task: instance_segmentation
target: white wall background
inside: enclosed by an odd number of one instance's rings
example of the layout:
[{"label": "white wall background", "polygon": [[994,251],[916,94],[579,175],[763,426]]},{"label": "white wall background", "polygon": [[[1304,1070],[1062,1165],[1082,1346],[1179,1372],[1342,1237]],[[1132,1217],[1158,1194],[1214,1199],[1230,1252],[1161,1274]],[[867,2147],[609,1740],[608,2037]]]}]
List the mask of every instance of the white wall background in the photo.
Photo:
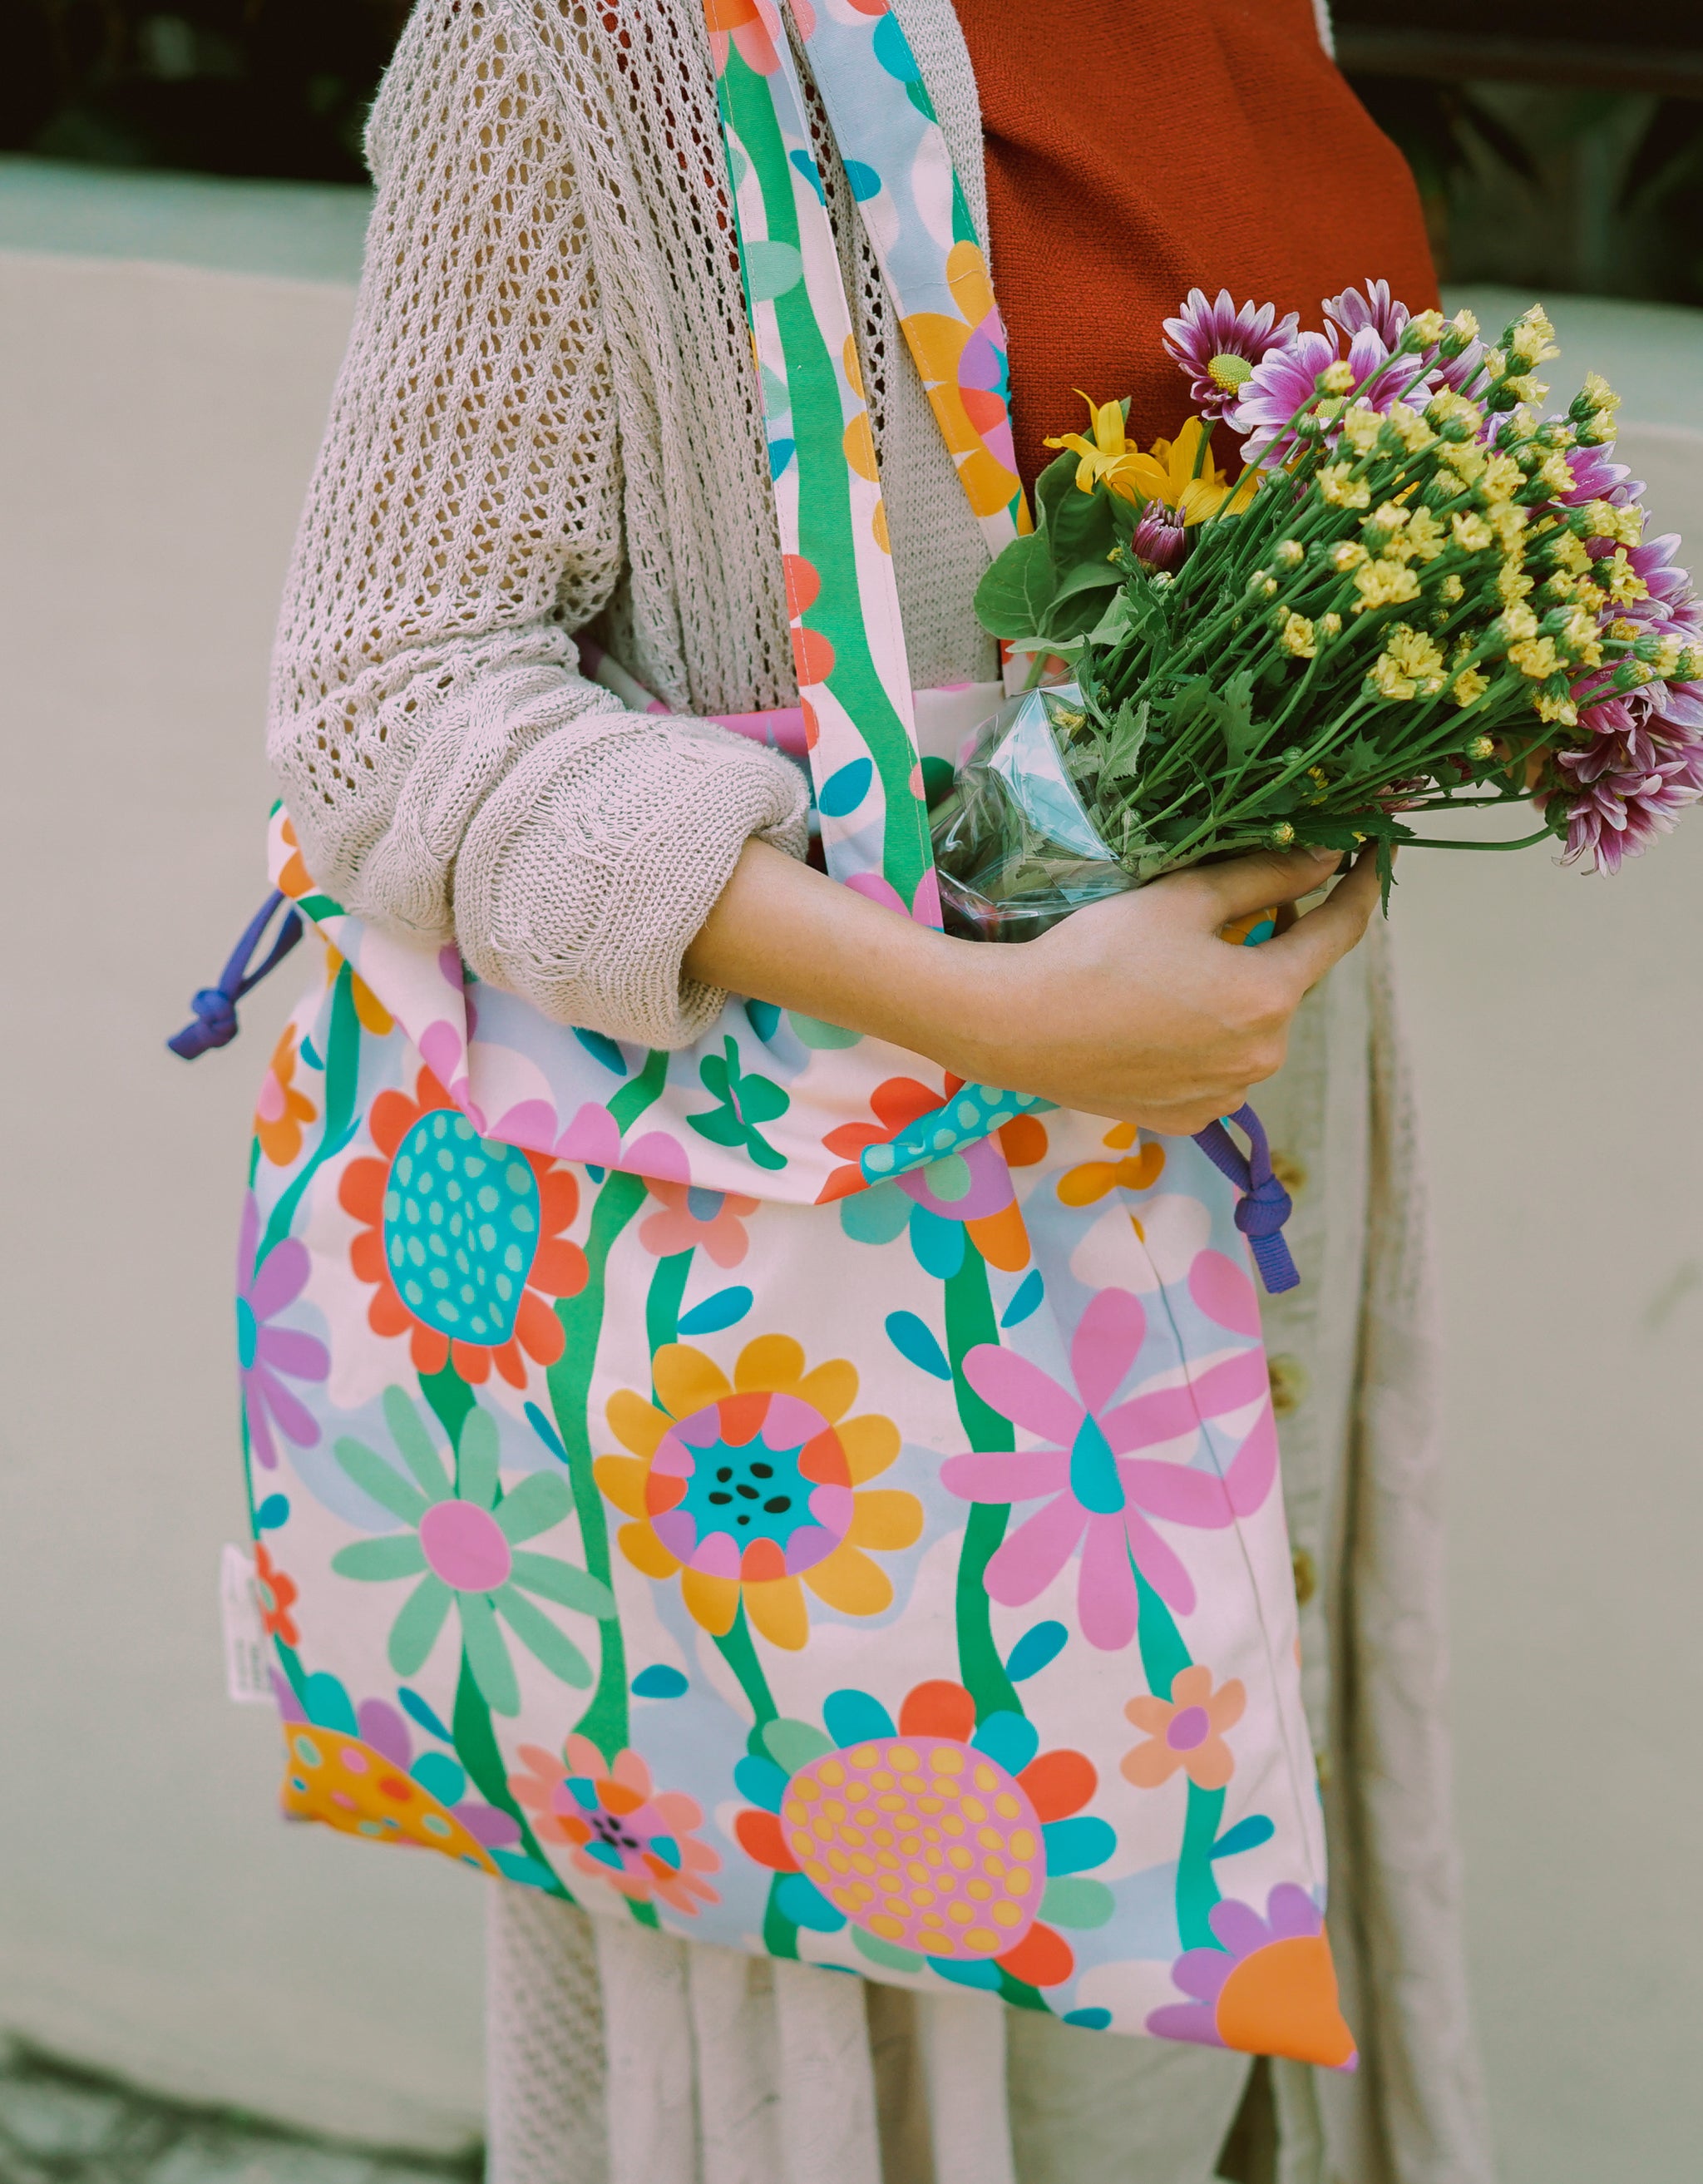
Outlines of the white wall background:
[{"label": "white wall background", "polygon": [[[294,975],[248,1005],[239,1045],[186,1069],[161,1046],[259,898],[264,671],[275,597],[350,310],[347,282],[286,276],[346,270],[359,200],[271,187],[122,183],[105,224],[86,181],[0,164],[0,701],[3,705],[4,1071],[0,1303],[0,2025],[153,2084],[379,2139],[450,2148],[478,2127],[479,1886],[458,1873],[273,1820],[276,1736],[268,1713],[224,1702],[214,1589],[218,1546],[242,1531],[230,1364],[228,1267],[251,1098]],[[1424,1095],[1448,1310],[1457,1716],[1472,1962],[1505,2184],[1660,2184],[1696,2175],[1703,2114],[1692,2052],[1703,2012],[1698,1553],[1703,1540],[1696,1361],[1703,1336],[1703,1176],[1689,1134],[1703,1083],[1703,819],[1612,883],[1560,872],[1539,856],[1411,856],[1395,906]],[[1629,437],[1666,521],[1703,529],[1703,315],[1586,304],[1558,310],[1572,376],[1596,364],[1628,384]],[[192,266],[76,254],[140,248],[209,260]]]}]

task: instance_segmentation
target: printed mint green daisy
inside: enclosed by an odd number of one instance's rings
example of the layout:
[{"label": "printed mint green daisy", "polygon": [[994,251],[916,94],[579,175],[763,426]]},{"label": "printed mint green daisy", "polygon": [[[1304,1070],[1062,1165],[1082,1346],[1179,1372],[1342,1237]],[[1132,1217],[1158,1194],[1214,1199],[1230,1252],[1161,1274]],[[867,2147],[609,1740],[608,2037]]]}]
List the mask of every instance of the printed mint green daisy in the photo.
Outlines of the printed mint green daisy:
[{"label": "printed mint green daisy", "polygon": [[490,1413],[475,1407],[462,1425],[458,1465],[453,1475],[413,1402],[398,1386],[383,1395],[385,1420],[412,1479],[366,1444],[346,1436],[335,1444],[336,1460],[352,1481],[408,1529],[350,1544],[334,1555],[331,1567],[340,1575],[369,1582],[419,1578],[398,1615],[389,1638],[389,1662],[399,1677],[413,1676],[422,1668],[454,1607],[469,1665],[479,1690],[495,1713],[511,1717],[520,1713],[520,1690],[502,1624],[554,1674],[573,1687],[589,1688],[593,1674],[583,1652],[527,1596],[532,1594],[590,1618],[613,1618],[615,1605],[609,1588],[580,1568],[520,1545],[564,1521],[574,1510],[570,1488],[558,1473],[532,1473],[505,1493],[499,1482],[498,1428]]}]

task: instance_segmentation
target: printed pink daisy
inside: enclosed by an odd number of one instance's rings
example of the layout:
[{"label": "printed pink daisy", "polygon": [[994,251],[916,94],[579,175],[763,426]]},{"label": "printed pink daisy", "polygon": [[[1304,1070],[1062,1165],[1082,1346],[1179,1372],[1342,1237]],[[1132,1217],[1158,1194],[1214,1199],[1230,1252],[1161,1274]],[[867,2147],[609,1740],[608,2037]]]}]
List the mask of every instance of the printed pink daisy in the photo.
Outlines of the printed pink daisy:
[{"label": "printed pink daisy", "polygon": [[[971,1502],[1009,1504],[1045,1497],[1044,1506],[1009,1533],[986,1569],[987,1591],[1001,1605],[1019,1607],[1036,1599],[1079,1550],[1078,1618],[1089,1643],[1110,1652],[1127,1646],[1135,1633],[1138,1607],[1137,1570],[1177,1613],[1190,1613],[1197,1597],[1188,1571],[1149,1519],[1200,1529],[1223,1529],[1262,1506],[1276,1477],[1277,1450],[1263,1353],[1256,1346],[1233,1354],[1186,1384],[1149,1389],[1112,1407],[1146,1337],[1144,1310],[1136,1295],[1114,1288],[1099,1292],[1082,1314],[1071,1346],[1074,1392],[1017,1354],[992,1344],[972,1348],[965,1362],[966,1378],[991,1407],[1044,1444],[1019,1452],[969,1452],[948,1458],[940,1474],[947,1490]],[[1246,1275],[1222,1253],[1201,1252],[1188,1278],[1196,1302],[1222,1323],[1245,1329],[1255,1304]],[[1258,1404],[1261,1407],[1229,1464],[1213,1470],[1135,1452],[1200,1435],[1209,1422]]]},{"label": "printed pink daisy", "polygon": [[1164,320],[1165,348],[1191,380],[1190,394],[1203,417],[1210,421],[1222,416],[1234,406],[1240,387],[1249,378],[1255,365],[1274,348],[1282,348],[1293,340],[1299,323],[1294,311],[1277,320],[1273,304],[1233,305],[1228,289],[1221,289],[1216,303],[1209,303],[1202,289],[1192,287],[1177,316]]}]

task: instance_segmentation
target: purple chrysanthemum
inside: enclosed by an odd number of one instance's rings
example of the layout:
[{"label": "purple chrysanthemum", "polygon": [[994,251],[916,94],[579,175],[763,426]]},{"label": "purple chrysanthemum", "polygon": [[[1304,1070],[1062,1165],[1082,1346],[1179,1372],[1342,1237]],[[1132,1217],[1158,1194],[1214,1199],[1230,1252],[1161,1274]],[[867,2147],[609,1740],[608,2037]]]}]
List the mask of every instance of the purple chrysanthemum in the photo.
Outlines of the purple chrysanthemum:
[{"label": "purple chrysanthemum", "polygon": [[1395,348],[1411,315],[1406,305],[1393,298],[1388,281],[1368,281],[1364,292],[1352,287],[1322,302],[1325,317],[1338,326],[1350,339],[1363,329],[1370,328],[1390,351]]},{"label": "purple chrysanthemum", "polygon": [[[1334,326],[1328,333],[1304,332],[1288,348],[1268,353],[1242,387],[1235,410],[1228,421],[1234,430],[1248,433],[1244,455],[1250,462],[1286,454],[1295,437],[1287,429],[1292,419],[1315,393],[1319,376],[1339,360],[1346,362],[1351,380],[1344,404],[1363,403],[1382,412],[1405,398],[1420,405],[1428,398],[1433,382],[1424,358],[1412,354],[1396,357],[1375,328],[1367,324],[1352,334],[1345,358],[1339,359],[1339,336]],[[1333,426],[1328,438],[1338,437]]]},{"label": "purple chrysanthemum", "polygon": [[1191,378],[1190,393],[1201,415],[1210,421],[1225,415],[1235,404],[1239,390],[1256,366],[1273,348],[1283,348],[1294,340],[1299,321],[1294,311],[1277,320],[1274,304],[1233,305],[1228,289],[1221,289],[1216,302],[1209,303],[1203,290],[1192,288],[1177,316],[1164,320],[1165,348]]},{"label": "purple chrysanthemum", "polygon": [[[1556,753],[1556,764],[1570,792],[1565,859],[1609,874],[1671,828],[1678,814],[1703,796],[1703,694],[1696,686],[1655,683],[1591,707],[1581,714],[1579,726],[1589,741]],[[1663,701],[1678,702],[1680,716],[1659,709]]]},{"label": "purple chrysanthemum", "polygon": [[1173,571],[1181,565],[1188,548],[1188,536],[1180,516],[1155,499],[1148,504],[1132,536],[1132,550],[1149,570]]}]

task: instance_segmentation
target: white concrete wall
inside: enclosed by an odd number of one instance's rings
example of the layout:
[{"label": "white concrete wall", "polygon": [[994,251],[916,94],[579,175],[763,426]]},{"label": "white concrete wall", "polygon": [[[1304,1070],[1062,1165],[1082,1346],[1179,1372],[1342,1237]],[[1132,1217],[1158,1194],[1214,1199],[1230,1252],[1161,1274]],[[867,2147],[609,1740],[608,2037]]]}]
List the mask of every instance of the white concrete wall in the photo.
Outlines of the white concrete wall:
[{"label": "white concrete wall", "polygon": [[[0,662],[3,662],[5,1145],[0,1316],[0,2024],[160,2086],[378,2138],[448,2147],[477,2127],[479,1886],[464,1875],[273,1821],[275,1735],[268,1715],[223,1700],[214,1592],[217,1546],[242,1527],[229,1351],[228,1265],[250,1099],[292,978],[248,1004],[242,1042],[186,1069],[160,1046],[259,898],[264,655],[292,527],[349,315],[346,286],[0,248]],[[1700,2112],[1690,2048],[1703,2013],[1703,1951],[1692,1879],[1703,1785],[1695,1555],[1703,1534],[1694,1362],[1703,1332],[1703,1181],[1687,1137],[1703,1068],[1695,939],[1703,870],[1702,820],[1614,882],[1582,879],[1535,857],[1410,857],[1395,907],[1422,1079],[1448,1305],[1457,1702],[1472,1960],[1506,2184],[1662,2183],[1697,2174]],[[1589,320],[1567,364],[1617,365],[1614,343],[1670,359],[1637,398],[1659,502],[1703,542],[1703,324],[1674,313],[1622,321],[1583,306]],[[76,219],[40,229],[64,253],[100,240],[81,194]],[[31,237],[0,173],[0,245]],[[131,231],[164,231],[127,198]],[[220,212],[219,262],[241,256]]]}]

